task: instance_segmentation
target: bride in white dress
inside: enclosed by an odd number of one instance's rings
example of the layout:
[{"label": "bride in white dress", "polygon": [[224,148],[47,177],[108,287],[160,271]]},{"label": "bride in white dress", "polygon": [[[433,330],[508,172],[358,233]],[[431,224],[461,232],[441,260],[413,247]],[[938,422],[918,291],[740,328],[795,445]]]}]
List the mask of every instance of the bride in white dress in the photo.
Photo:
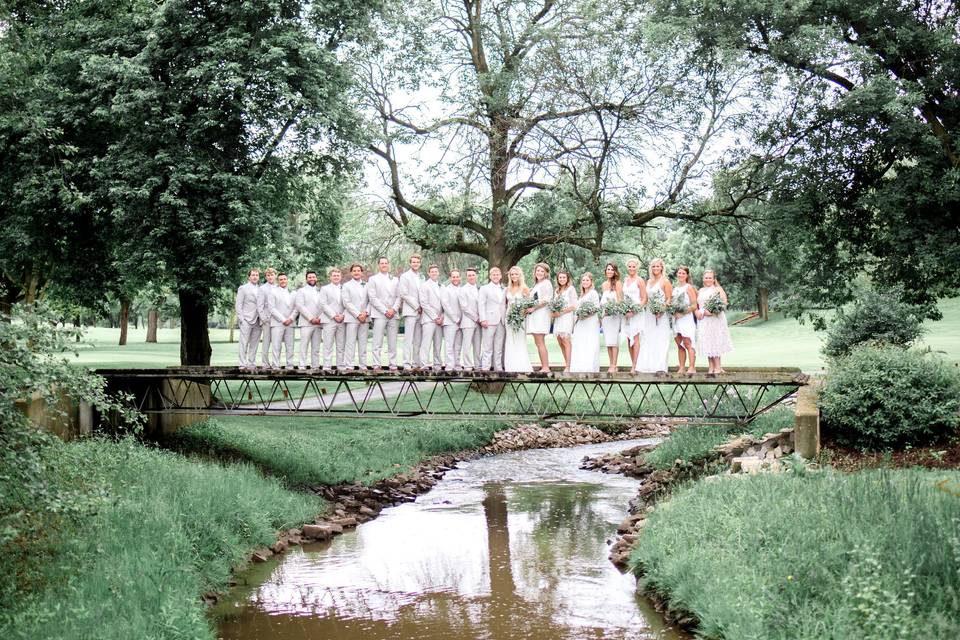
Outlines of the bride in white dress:
[{"label": "bride in white dress", "polygon": [[[577,319],[573,331],[570,364],[569,372],[599,372],[599,335],[600,319],[596,313],[586,317]],[[577,309],[589,301],[599,309],[600,301],[599,296],[594,288],[593,277],[591,273],[586,273],[581,278],[580,295],[577,302]]]},{"label": "bride in white dress", "polygon": [[[508,372],[532,372],[532,368],[527,347],[526,321],[523,327],[515,329],[508,324],[506,328],[506,336],[504,348],[504,370]],[[506,289],[506,307],[508,314],[512,305],[521,299],[530,297],[530,292],[525,284],[522,270],[517,266],[512,266],[508,272],[508,285]]]},{"label": "bride in white dress", "polygon": [[[673,333],[669,317],[664,313],[656,315],[650,312],[648,308],[644,313],[645,317],[643,337],[635,369],[637,372],[654,373],[666,373],[668,369],[668,355]],[[669,303],[672,296],[672,286],[669,281],[664,275],[665,267],[663,259],[657,258],[650,262],[649,272],[650,276],[646,285],[648,304],[658,292],[662,292],[665,302]]]},{"label": "bride in white dress", "polygon": [[549,276],[549,266],[542,262],[536,264],[534,268],[535,285],[530,289],[530,296],[534,298],[536,305],[528,310],[527,327],[527,332],[533,336],[540,360],[540,372],[549,372],[549,357],[545,340],[546,334],[550,333],[551,317],[549,305],[553,297],[553,289]]},{"label": "bride in white dress", "polygon": [[697,329],[694,317],[694,311],[698,308],[697,299],[697,290],[690,282],[689,269],[686,265],[677,266],[677,285],[673,292],[673,299],[682,301],[687,312],[674,314],[674,323],[675,342],[678,348],[678,373],[683,375],[687,356],[689,356],[689,368],[685,371],[688,376],[693,375],[696,371],[695,361],[696,353],[694,344]]}]

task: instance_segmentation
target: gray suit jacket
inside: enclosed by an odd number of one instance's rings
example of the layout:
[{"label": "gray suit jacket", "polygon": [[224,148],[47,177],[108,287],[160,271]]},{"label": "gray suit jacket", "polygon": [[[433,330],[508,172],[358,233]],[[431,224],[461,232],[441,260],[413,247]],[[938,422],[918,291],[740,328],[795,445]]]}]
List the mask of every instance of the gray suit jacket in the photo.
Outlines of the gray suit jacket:
[{"label": "gray suit jacket", "polygon": [[258,288],[258,313],[262,324],[269,324],[271,316],[271,307],[273,303],[273,293],[279,286],[265,283]]},{"label": "gray suit jacket", "polygon": [[358,317],[362,312],[368,312],[368,286],[361,282],[352,279],[342,286],[342,300],[346,313],[344,322],[350,324],[360,324]]},{"label": "gray suit jacket", "polygon": [[478,298],[479,292],[476,285],[466,284],[459,288],[460,306],[462,316],[460,324],[461,328],[474,328],[478,326],[479,320]]},{"label": "gray suit jacket", "polygon": [[440,287],[437,282],[428,279],[420,286],[419,293],[419,301],[422,312],[420,323],[425,324],[435,321],[443,312],[440,294]]},{"label": "gray suit jacket", "polygon": [[238,288],[236,296],[235,309],[237,317],[239,323],[256,324],[260,323],[260,317],[258,303],[259,286],[248,282]]},{"label": "gray suit jacket", "polygon": [[420,308],[419,295],[419,291],[421,283],[421,278],[419,274],[411,270],[408,270],[399,276],[398,293],[402,300],[402,309],[401,313],[403,317],[417,316]]},{"label": "gray suit jacket", "polygon": [[321,318],[323,323],[335,322],[333,318],[337,315],[343,314],[345,310],[343,305],[341,285],[337,285],[329,283],[320,288],[320,302]]},{"label": "gray suit jacket", "polygon": [[398,279],[390,275],[377,273],[369,279],[367,287],[368,298],[370,305],[372,318],[384,318],[388,309],[393,309],[396,313],[395,318],[399,316],[401,300],[398,294]]},{"label": "gray suit jacket", "polygon": [[444,317],[443,322],[443,326],[460,325],[462,313],[461,312],[459,292],[460,287],[456,286],[451,283],[449,283],[441,288],[441,301]]},{"label": "gray suit jacket", "polygon": [[490,325],[504,324],[505,320],[505,312],[506,300],[504,288],[500,285],[491,282],[484,285],[480,288],[478,299],[478,317],[481,322],[485,321]]},{"label": "gray suit jacket", "polygon": [[298,313],[297,312],[295,302],[295,294],[290,291],[286,288],[275,286],[271,293],[272,299],[270,305],[271,314],[270,323],[271,327],[282,326],[284,321],[291,318],[296,322]]},{"label": "gray suit jacket", "polygon": [[299,326],[311,326],[310,322],[313,318],[322,317],[320,305],[320,291],[318,287],[304,284],[300,288],[295,295],[295,304],[299,317]]}]

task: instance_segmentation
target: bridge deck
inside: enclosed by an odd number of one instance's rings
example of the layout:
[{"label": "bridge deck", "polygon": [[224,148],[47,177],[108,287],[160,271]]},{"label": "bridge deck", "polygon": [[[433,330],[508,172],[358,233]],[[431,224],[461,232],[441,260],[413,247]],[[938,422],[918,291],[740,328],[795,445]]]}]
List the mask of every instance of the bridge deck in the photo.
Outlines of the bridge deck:
[{"label": "bridge deck", "polygon": [[338,418],[482,419],[611,422],[647,417],[676,417],[702,422],[732,421],[747,422],[807,384],[808,377],[796,368],[730,368],[726,374],[714,376],[699,372],[693,376],[638,374],[623,368],[616,373],[573,374],[555,371],[549,373],[357,371],[343,372],[292,370],[243,371],[236,367],[174,367],[162,369],[114,369],[97,371],[107,379],[111,390],[130,393],[133,405],[144,413],[173,413],[207,415],[304,416]]}]

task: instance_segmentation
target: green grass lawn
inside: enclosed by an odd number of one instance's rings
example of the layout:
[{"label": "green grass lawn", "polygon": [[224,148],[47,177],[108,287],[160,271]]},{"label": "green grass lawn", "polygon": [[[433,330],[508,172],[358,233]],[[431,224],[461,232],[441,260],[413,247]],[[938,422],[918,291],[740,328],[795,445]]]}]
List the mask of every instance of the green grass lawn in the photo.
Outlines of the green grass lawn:
[{"label": "green grass lawn", "polygon": [[[825,365],[820,353],[822,334],[814,331],[810,323],[803,324],[774,313],[768,322],[752,322],[746,325],[730,327],[735,351],[723,360],[725,365],[749,367],[795,366],[807,371],[818,371]],[[130,329],[127,346],[118,347],[119,329],[91,328],[86,333],[87,344],[78,345],[77,362],[88,366],[108,368],[174,366],[179,364],[179,329],[159,329],[157,344],[145,344],[145,330]],[[960,298],[952,298],[939,303],[944,316],[942,321],[926,323],[927,332],[922,342],[952,362],[960,362]],[[213,350],[212,365],[235,365],[237,360],[237,344],[228,342],[229,331],[222,329],[212,329],[211,336]],[[552,363],[562,363],[562,357],[553,336],[547,338]],[[628,352],[622,347],[618,362],[622,365],[629,364]],[[531,338],[528,344],[531,360],[538,363],[537,355]],[[601,367],[607,366],[606,348],[601,348]],[[671,364],[676,364],[676,354],[672,353]]]},{"label": "green grass lawn", "polygon": [[658,505],[643,529],[630,561],[644,585],[668,597],[673,606],[699,618],[698,638],[741,640],[854,640],[877,639],[903,640],[960,638],[960,473],[913,470],[886,470],[846,475],[832,472],[726,477],[694,483]]}]

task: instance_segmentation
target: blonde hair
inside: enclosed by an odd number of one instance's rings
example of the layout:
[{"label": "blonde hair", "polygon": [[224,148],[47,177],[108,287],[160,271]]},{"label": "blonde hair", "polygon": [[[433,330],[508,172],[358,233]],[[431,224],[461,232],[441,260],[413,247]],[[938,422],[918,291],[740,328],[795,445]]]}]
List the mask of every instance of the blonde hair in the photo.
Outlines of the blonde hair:
[{"label": "blonde hair", "polygon": [[702,277],[705,277],[708,273],[712,275],[714,279],[714,286],[720,286],[720,284],[713,269],[706,269],[703,273]]},{"label": "blonde hair", "polygon": [[653,276],[652,270],[655,264],[659,263],[661,267],[661,271],[660,278],[665,277],[666,266],[662,258],[655,258],[650,261],[648,268],[648,273],[650,278],[654,277]]},{"label": "blonde hair", "polygon": [[550,268],[548,264],[544,262],[539,262],[534,265],[534,278],[536,282],[536,272],[537,268],[542,268],[545,273],[544,280],[549,280],[550,276]]},{"label": "blonde hair", "polygon": [[338,273],[342,275],[342,270],[337,267],[333,267],[335,268],[331,268],[328,272],[328,276],[332,276],[334,273]]},{"label": "blonde hair", "polygon": [[580,287],[580,297],[588,290],[583,288],[582,281],[583,277],[589,277],[591,284],[591,289],[593,288],[594,282],[594,275],[590,272],[584,272],[580,278],[581,282]]},{"label": "blonde hair", "polygon": [[277,270],[272,267],[270,267],[265,270],[264,275],[267,276],[272,275],[277,276],[278,274]]},{"label": "blonde hair", "polygon": [[512,280],[510,276],[515,270],[519,274],[518,283],[518,287],[521,291],[526,287],[525,282],[525,278],[523,270],[519,266],[515,265],[508,270],[508,290],[514,290],[514,286]]}]

